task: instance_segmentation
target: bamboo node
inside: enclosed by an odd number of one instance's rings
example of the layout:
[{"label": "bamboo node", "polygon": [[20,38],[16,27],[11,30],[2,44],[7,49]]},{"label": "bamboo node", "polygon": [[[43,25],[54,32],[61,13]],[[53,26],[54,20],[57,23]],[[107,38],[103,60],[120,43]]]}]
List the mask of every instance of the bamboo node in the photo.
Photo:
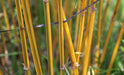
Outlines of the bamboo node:
[{"label": "bamboo node", "polygon": [[100,49],[97,45],[95,48],[95,51]]},{"label": "bamboo node", "polygon": [[48,2],[48,0],[43,0],[44,2]]},{"label": "bamboo node", "polygon": [[27,71],[31,69],[29,67],[25,67],[24,65],[24,70]]},{"label": "bamboo node", "polygon": [[65,70],[65,65],[64,65],[60,67],[60,70]]},{"label": "bamboo node", "polygon": [[4,16],[3,13],[0,13],[0,18],[2,18]]},{"label": "bamboo node", "polygon": [[75,52],[75,54],[79,54],[77,55],[84,54],[81,52]]},{"label": "bamboo node", "polygon": [[75,52],[75,54],[80,55],[81,59],[84,55],[84,53],[80,52]]},{"label": "bamboo node", "polygon": [[84,13],[82,14],[81,15],[81,16],[85,16],[85,13]]},{"label": "bamboo node", "polygon": [[64,70],[66,68],[64,67],[60,67],[60,70]]},{"label": "bamboo node", "polygon": [[92,11],[96,11],[96,8],[94,7],[91,8]]},{"label": "bamboo node", "polygon": [[30,68],[25,66],[23,62],[22,65],[25,67],[23,68],[25,71],[30,70]]},{"label": "bamboo node", "polygon": [[75,68],[74,69],[80,66],[77,62],[73,64],[75,65],[71,68]]}]

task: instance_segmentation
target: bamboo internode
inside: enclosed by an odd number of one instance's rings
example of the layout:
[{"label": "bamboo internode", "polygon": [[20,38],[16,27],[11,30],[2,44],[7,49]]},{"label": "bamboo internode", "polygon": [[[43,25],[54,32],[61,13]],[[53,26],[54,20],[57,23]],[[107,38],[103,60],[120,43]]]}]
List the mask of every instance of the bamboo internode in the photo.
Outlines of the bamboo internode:
[{"label": "bamboo internode", "polygon": [[48,60],[48,64],[49,70],[48,68],[49,75],[54,75],[53,68],[53,61],[52,48],[52,44],[51,31],[51,26],[50,17],[49,4],[48,0],[43,0],[44,2],[44,8],[45,20],[46,28],[46,32],[47,46],[47,50]]},{"label": "bamboo internode", "polygon": [[[103,0],[100,0],[99,7],[99,11],[98,20],[98,24],[97,28],[98,26],[97,35],[97,41],[95,53],[95,58],[94,62],[96,67],[98,67],[98,62],[99,54],[100,50],[99,52],[100,47],[100,43],[101,33],[101,27],[102,15],[102,10]],[[94,72],[97,73],[97,71]]]},{"label": "bamboo internode", "polygon": [[65,66],[64,65],[64,41],[63,28],[63,20],[62,7],[62,0],[58,1],[59,5],[58,6],[58,14],[59,28],[59,45],[60,59],[60,75],[64,75],[64,70]]}]

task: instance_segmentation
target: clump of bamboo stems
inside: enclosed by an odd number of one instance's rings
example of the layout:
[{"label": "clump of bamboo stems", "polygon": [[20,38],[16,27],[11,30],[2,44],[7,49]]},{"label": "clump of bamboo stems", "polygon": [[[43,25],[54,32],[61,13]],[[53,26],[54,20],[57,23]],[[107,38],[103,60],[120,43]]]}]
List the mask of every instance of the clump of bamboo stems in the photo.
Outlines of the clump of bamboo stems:
[{"label": "clump of bamboo stems", "polygon": [[64,75],[64,67],[65,69],[64,64],[64,42],[63,29],[63,20],[62,7],[62,0],[59,0],[58,3],[59,3],[58,8],[58,17],[59,21],[58,19],[59,23],[59,43],[60,57],[60,75]]},{"label": "clump of bamboo stems", "polygon": [[[87,13],[87,21],[86,25],[85,32],[82,43],[81,52],[85,52],[84,51],[86,47],[86,42],[85,44],[86,41],[89,29],[90,25],[89,27],[90,24],[89,24],[91,12],[91,7],[89,7]],[[91,0],[89,0],[88,3],[89,6],[91,4]]]},{"label": "clump of bamboo stems", "polygon": [[44,10],[45,18],[46,32],[47,45],[47,49],[48,61],[48,65],[49,69],[48,67],[49,71],[48,69],[50,75],[54,75],[53,70],[53,61],[52,48],[52,43],[51,32],[51,28],[50,17],[49,4],[48,0],[43,0],[44,4]]},{"label": "clump of bamboo stems", "polygon": [[42,75],[42,71],[39,57],[37,46],[35,38],[34,33],[32,22],[31,13],[30,9],[29,0],[21,0],[23,9],[24,17],[26,26],[27,30],[26,28],[28,36],[31,49],[32,54],[35,67],[37,75]]},{"label": "clump of bamboo stems", "polygon": [[[81,52],[81,48],[83,37],[84,28],[85,18],[85,11],[81,13],[80,24],[79,28],[79,32],[78,36],[77,45],[76,52]],[[87,3],[87,1],[85,0],[82,1],[82,5],[81,9],[84,9],[86,7]],[[80,58],[80,54],[76,54],[76,60],[79,64]],[[78,73],[77,72],[77,74],[78,74]]]},{"label": "clump of bamboo stems", "polygon": [[99,7],[99,11],[98,20],[98,24],[97,28],[98,26],[97,33],[97,41],[95,53],[95,66],[98,67],[98,61],[99,55],[100,43],[101,30],[101,22],[102,10],[103,0],[100,0]]},{"label": "clump of bamboo stems", "polygon": [[[3,12],[4,16],[7,29],[10,30],[10,27],[7,14],[5,6],[3,0],[0,0]],[[8,32],[9,42],[11,39],[11,34],[12,33]]]},{"label": "clump of bamboo stems", "polygon": [[[76,52],[80,52],[81,51],[81,47],[83,36],[84,27],[85,17],[85,11],[81,13],[81,17],[80,21],[79,32],[78,36],[77,45]],[[84,0],[82,2],[82,9],[84,9],[86,7],[87,3],[87,2],[88,1]],[[76,59],[79,64],[80,55],[78,54],[76,54]]]},{"label": "clump of bamboo stems", "polygon": [[[66,40],[68,47],[69,51],[68,51],[71,61],[73,72],[74,75],[76,74],[76,68],[78,65],[76,61],[76,59],[73,46],[70,32],[68,25],[68,24],[69,23],[65,22],[63,28],[64,26],[64,31],[66,39]],[[65,14],[63,10],[62,9],[62,13],[64,20],[66,20]],[[58,4],[58,0],[56,0],[57,6]]]},{"label": "clump of bamboo stems", "polygon": [[[23,56],[24,62],[24,67],[28,69],[26,71],[25,69],[25,73],[26,75],[30,75],[30,67],[28,55],[27,45],[26,40],[26,33],[24,29],[22,30],[20,30],[20,34],[22,47]],[[20,0],[15,0],[16,7],[18,19],[19,28],[22,29],[20,28],[24,28],[24,24],[23,19],[21,8]]]},{"label": "clump of bamboo stems", "polygon": [[103,49],[103,52],[100,58],[100,63],[102,63],[104,59],[107,48],[111,34],[112,30],[116,17],[120,4],[121,0],[118,0],[116,6],[112,19],[110,25],[109,30],[107,34],[107,35]]},{"label": "clump of bamboo stems", "polygon": [[[95,17],[95,12],[96,4],[92,6],[92,9],[90,17],[90,20],[89,27],[90,25],[89,30],[89,34],[87,34],[87,44],[86,47],[87,45],[85,52],[84,50],[84,55],[83,66],[83,70],[82,68],[83,72],[82,70],[82,75],[87,75],[87,71],[89,63],[90,51],[92,42],[93,32],[94,25]],[[93,2],[97,1],[95,0],[91,1]],[[85,64],[85,65],[84,66],[84,64]]]},{"label": "clump of bamboo stems", "polygon": [[[68,52],[71,60],[73,73],[75,75],[77,69],[75,69],[79,66],[77,62],[76,63],[76,59],[74,49],[72,42],[71,35],[69,30],[68,23],[66,21],[64,24],[64,29],[66,40],[68,47],[69,51]],[[63,17],[64,15],[64,20],[66,20],[66,18],[64,12],[65,11],[62,11]]]},{"label": "clump of bamboo stems", "polygon": [[[113,65],[117,52],[121,41],[122,35],[123,37],[124,27],[124,22],[123,22],[119,35],[114,49],[113,52],[111,59],[109,64],[108,69],[111,69]],[[110,75],[110,71],[108,71],[106,75]]]}]

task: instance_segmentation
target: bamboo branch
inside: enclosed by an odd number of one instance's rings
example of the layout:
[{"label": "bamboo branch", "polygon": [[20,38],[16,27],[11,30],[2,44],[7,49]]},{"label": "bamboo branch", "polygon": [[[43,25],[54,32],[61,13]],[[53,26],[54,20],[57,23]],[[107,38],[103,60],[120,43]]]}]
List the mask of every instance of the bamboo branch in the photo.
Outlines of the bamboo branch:
[{"label": "bamboo branch", "polygon": [[[81,50],[81,46],[83,38],[84,25],[85,19],[85,11],[81,13],[80,25],[79,29],[79,33],[78,37],[77,44],[76,52],[80,52]],[[86,6],[87,0],[83,0],[82,3],[82,8],[83,10]],[[76,59],[79,64],[80,57],[79,53],[78,55],[77,53],[76,58]]]},{"label": "bamboo branch", "polygon": [[[87,72],[89,63],[90,59],[89,61],[90,55],[90,51],[92,42],[93,32],[94,26],[95,16],[95,12],[96,4],[92,6],[92,9],[90,19],[90,21],[89,25],[90,23],[89,27],[90,25],[89,29],[89,33],[87,37],[87,43],[89,43],[85,46],[87,46],[85,51],[84,52],[84,56],[83,65],[84,63],[83,68],[82,75],[87,75]],[[97,0],[93,0],[93,2],[95,1]]]}]

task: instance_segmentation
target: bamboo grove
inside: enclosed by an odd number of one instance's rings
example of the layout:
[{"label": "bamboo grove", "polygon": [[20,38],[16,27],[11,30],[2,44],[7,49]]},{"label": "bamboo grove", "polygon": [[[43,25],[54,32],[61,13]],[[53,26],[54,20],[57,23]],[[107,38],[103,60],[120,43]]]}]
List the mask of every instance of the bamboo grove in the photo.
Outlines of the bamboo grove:
[{"label": "bamboo grove", "polygon": [[124,50],[123,46],[124,44],[123,36],[124,28],[124,9],[123,0],[67,0],[0,0],[0,75],[57,75],[124,75],[122,69],[124,69],[123,59],[124,55],[123,56]]}]

